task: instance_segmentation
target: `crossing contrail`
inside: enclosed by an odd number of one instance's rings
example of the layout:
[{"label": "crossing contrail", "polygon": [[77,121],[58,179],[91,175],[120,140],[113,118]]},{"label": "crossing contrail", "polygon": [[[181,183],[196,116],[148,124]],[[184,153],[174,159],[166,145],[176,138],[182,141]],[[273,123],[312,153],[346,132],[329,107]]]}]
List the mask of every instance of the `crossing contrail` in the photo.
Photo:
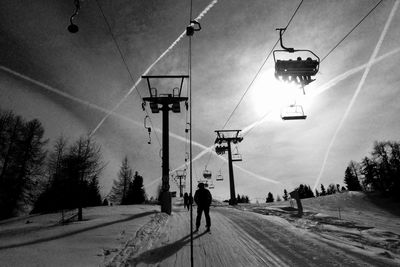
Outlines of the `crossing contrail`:
[{"label": "crossing contrail", "polygon": [[[367,67],[369,63],[373,65],[380,62],[385,59],[394,55],[400,52],[400,47],[395,49],[380,56],[375,58],[370,62],[359,66],[349,70],[339,75],[322,85],[316,88],[313,92],[309,92],[309,97],[315,97],[332,88],[336,85],[342,81],[355,74],[363,70]],[[274,114],[273,110],[269,110],[259,119],[243,128],[242,132],[243,136],[249,134],[250,131],[254,129],[260,125]],[[213,146],[208,147],[204,146],[203,147],[204,150],[197,155],[193,160],[193,161],[197,160],[203,156],[208,152],[211,151]],[[161,179],[161,178],[154,180],[144,186],[147,187],[152,185]],[[171,171],[172,172],[181,169],[185,166],[184,164]],[[266,182],[268,178],[263,177]],[[277,181],[271,179],[272,183]],[[240,168],[240,166],[234,165],[235,167]],[[257,174],[254,175],[258,176]]]},{"label": "crossing contrail", "polygon": [[[311,92],[308,93],[308,97],[312,98],[317,96],[330,89],[342,81],[355,74],[365,69],[368,65],[368,63],[364,64],[349,70],[339,75],[322,85],[318,87]],[[254,122],[243,128],[242,132],[243,136],[247,134],[252,130],[257,127],[269,118],[273,114],[272,110],[267,111],[262,117]],[[380,62],[385,59],[394,55],[400,52],[400,47],[395,49],[380,56],[375,58],[370,64],[373,65]]]},{"label": "crossing contrail", "polygon": [[394,5],[390,13],[383,30],[371,56],[365,68],[365,70],[361,79],[343,116],[330,142],[326,151],[320,171],[314,185],[313,190],[314,192],[317,187],[319,183],[325,168],[329,155],[337,136],[350,112],[355,102],[355,101],[361,90],[369,73],[371,67],[379,51],[385,37],[394,15],[400,1],[395,1]]},{"label": "crossing contrail", "polygon": [[[0,65],[0,69],[17,77],[32,83],[46,90],[56,94],[65,98],[76,102],[93,109],[104,113],[112,115],[120,119],[125,120],[133,124],[138,126],[143,127],[143,123],[132,119],[128,117],[109,110],[87,101],[67,93],[41,82],[8,68]],[[185,137],[169,132],[169,136],[183,142],[187,142],[186,141]],[[192,144],[202,149],[206,149],[208,148],[204,145],[193,140]],[[158,128],[154,128],[153,130],[160,133],[163,131]]]},{"label": "crossing contrail", "polygon": [[[44,83],[31,78],[25,75],[19,73],[6,67],[0,65],[0,69],[4,71],[22,79],[30,82],[53,93],[91,108],[107,114],[112,115],[141,127],[143,126],[143,123],[134,120],[130,118],[114,112],[84,100],[55,88]],[[198,142],[192,141],[192,144],[204,150],[198,154],[193,160],[194,161],[202,157],[203,155],[212,150],[213,146],[208,147]],[[239,166],[234,166],[237,168],[257,178],[276,183],[274,180],[263,177],[259,175],[246,170]],[[170,132],[169,136],[181,141],[186,142],[186,138],[176,134]],[[161,134],[161,130],[158,128],[153,129]],[[184,165],[183,165],[173,171],[180,169],[185,166]],[[147,185],[148,186],[156,182],[156,180]],[[221,157],[223,160],[227,160],[225,158]]]},{"label": "crossing contrail", "polygon": [[[238,165],[234,164],[233,163],[233,167],[237,168],[239,170],[256,178],[264,181],[276,184],[281,184],[281,183],[277,181],[260,175],[243,168]],[[214,146],[215,145],[211,145],[213,146],[207,147],[193,158],[192,161],[193,162],[199,159],[206,154],[211,151]],[[157,182],[161,180],[161,177],[158,178],[143,186],[148,187],[153,185]],[[186,164],[182,164],[182,165],[176,168],[169,172],[172,173],[176,171],[176,170],[180,170],[186,166]],[[225,157],[218,155],[218,157],[224,161],[228,161]]]},{"label": "crossing contrail", "polygon": [[[186,34],[186,30],[185,29],[178,37],[157,59],[150,65],[138,79],[130,89],[121,99],[110,111],[110,112],[105,115],[91,132],[89,136],[91,136],[95,134],[109,116],[118,109],[118,108],[127,98],[137,87],[141,81],[143,76],[147,75],[154,66],[169,52],[173,49],[176,45]],[[204,17],[207,13],[218,1],[219,0],[214,0],[197,16],[195,20],[199,20]]]}]

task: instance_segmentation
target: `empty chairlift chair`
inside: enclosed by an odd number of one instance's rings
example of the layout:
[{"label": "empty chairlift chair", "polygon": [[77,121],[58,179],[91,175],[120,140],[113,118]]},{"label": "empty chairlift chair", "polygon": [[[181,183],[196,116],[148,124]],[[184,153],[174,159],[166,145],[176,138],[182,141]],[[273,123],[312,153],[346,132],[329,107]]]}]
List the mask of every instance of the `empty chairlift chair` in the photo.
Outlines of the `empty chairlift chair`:
[{"label": "empty chairlift chair", "polygon": [[285,108],[281,111],[281,116],[282,120],[303,120],[307,118],[307,117],[304,113],[304,111],[301,105],[299,105],[293,104]]},{"label": "empty chairlift chair", "polygon": [[220,170],[218,174],[217,173],[216,181],[223,181],[224,180],[222,175]]}]

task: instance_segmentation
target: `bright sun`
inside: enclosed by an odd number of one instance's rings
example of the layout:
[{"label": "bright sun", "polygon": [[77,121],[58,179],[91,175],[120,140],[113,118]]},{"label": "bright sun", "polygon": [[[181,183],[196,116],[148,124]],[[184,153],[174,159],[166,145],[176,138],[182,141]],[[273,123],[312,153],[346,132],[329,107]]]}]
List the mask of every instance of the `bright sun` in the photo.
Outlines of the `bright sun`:
[{"label": "bright sun", "polygon": [[299,104],[303,104],[307,100],[303,93],[301,89],[298,85],[291,83],[286,83],[279,81],[275,78],[273,69],[268,69],[259,76],[255,82],[251,91],[252,106],[256,115],[261,116],[265,115],[267,112],[280,110],[282,107],[287,106],[295,102]]}]

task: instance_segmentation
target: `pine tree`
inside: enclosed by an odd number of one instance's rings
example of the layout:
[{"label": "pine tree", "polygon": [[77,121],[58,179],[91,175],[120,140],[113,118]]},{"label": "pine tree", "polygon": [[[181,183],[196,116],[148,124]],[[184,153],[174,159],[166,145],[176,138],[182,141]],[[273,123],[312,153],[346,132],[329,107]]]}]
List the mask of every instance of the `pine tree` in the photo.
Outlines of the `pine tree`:
[{"label": "pine tree", "polygon": [[137,171],[136,170],[133,180],[130,184],[129,189],[127,196],[127,204],[142,204],[145,202],[146,196],[145,190],[143,188],[143,177],[139,175]]},{"label": "pine tree", "polygon": [[287,201],[289,197],[288,196],[287,190],[285,188],[284,190],[283,198],[286,202]]},{"label": "pine tree", "polygon": [[326,195],[326,191],[324,186],[323,185],[322,183],[321,186],[321,191],[320,196],[325,196]]},{"label": "pine tree", "polygon": [[329,195],[337,193],[336,192],[336,188],[335,184],[329,184],[327,191],[328,196]]},{"label": "pine tree", "polygon": [[274,202],[274,198],[271,192],[269,192],[266,199],[266,203],[273,202]]},{"label": "pine tree", "polygon": [[318,190],[316,188],[315,191],[315,196],[318,197],[320,196],[320,194]]},{"label": "pine tree", "polygon": [[113,185],[109,195],[109,197],[111,201],[117,204],[127,204],[127,200],[128,192],[133,176],[133,172],[128,162],[127,156],[126,155],[122,162],[118,175],[118,179],[113,181]]},{"label": "pine tree", "polygon": [[357,177],[350,166],[348,166],[345,171],[344,182],[349,190],[352,191],[361,191],[361,186]]}]

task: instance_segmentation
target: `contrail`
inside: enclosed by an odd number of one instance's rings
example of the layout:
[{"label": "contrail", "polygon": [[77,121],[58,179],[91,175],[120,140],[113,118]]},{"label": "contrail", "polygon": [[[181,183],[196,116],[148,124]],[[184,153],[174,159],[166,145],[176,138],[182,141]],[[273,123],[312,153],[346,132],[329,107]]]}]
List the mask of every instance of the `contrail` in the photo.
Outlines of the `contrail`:
[{"label": "contrail", "polygon": [[324,157],[323,163],[318,176],[315,182],[313,189],[315,191],[323,173],[326,165],[329,154],[332,148],[337,136],[350,112],[351,109],[364,84],[369,72],[373,62],[378,53],[387,32],[399,3],[399,1],[395,1],[394,5],[387,20],[383,30],[378,41],[374,50],[368,62],[362,77],[358,86],[338,126],[329,144]]},{"label": "contrail", "polygon": [[[142,122],[136,121],[130,118],[106,109],[94,104],[76,97],[67,93],[36,80],[12,70],[6,67],[0,65],[0,69],[22,79],[30,82],[51,92],[64,97],[70,100],[74,101],[91,108],[100,111],[109,115],[112,115],[124,120],[126,120],[138,126],[143,126]],[[192,144],[204,150],[198,154],[193,160],[194,161],[200,158],[205,154],[210,151],[211,151],[214,145],[208,147],[200,143],[193,141]],[[271,179],[266,178],[235,165],[235,167],[257,178],[274,183],[279,183]],[[169,136],[181,141],[186,142],[185,138],[176,134],[170,132]],[[157,179],[145,186],[149,186],[155,183],[159,179]],[[185,164],[171,171],[173,172],[185,166]],[[160,129],[156,128],[154,130],[160,133],[162,132]],[[223,160],[227,161],[225,158],[221,157]]]},{"label": "contrail", "polygon": [[[138,86],[142,79],[141,76],[147,75],[154,66],[169,52],[173,49],[176,45],[186,34],[186,30],[185,29],[178,37],[157,59],[152,63],[138,79],[130,89],[121,99],[110,111],[110,113],[107,113],[101,120],[97,125],[91,132],[89,136],[90,136],[94,135],[104,122],[111,114],[113,112],[117,109]],[[218,1],[219,0],[214,0],[200,13],[196,19],[197,21],[204,17],[207,13]]]},{"label": "contrail", "polygon": [[[243,168],[235,164],[232,166],[240,170],[245,173],[250,175],[258,179],[276,184],[281,184],[281,183],[275,180],[268,178],[262,176]],[[197,160],[203,156],[210,151],[211,151],[214,146],[215,145],[211,145],[213,146],[207,147],[193,158],[192,161],[193,162]],[[145,185],[143,187],[147,187],[151,186],[161,179],[161,177],[160,177]],[[172,173],[183,168],[187,164],[182,164],[182,165],[178,167],[171,171],[169,172]],[[224,161],[228,161],[225,157],[218,155],[218,157]]]},{"label": "contrail", "polygon": [[[105,113],[111,112],[110,111],[101,107],[84,100],[81,99],[55,88],[36,80],[24,75],[17,72],[6,67],[0,65],[0,69],[22,79],[30,82],[51,92],[64,97],[70,100],[74,101],[91,108]],[[114,113],[113,113],[113,115],[119,115]]]},{"label": "contrail", "polygon": [[[361,71],[367,67],[369,63],[373,65],[382,61],[383,60],[400,52],[400,47],[397,48],[378,57],[373,59],[373,61],[359,66],[345,72],[339,75],[322,85],[317,88],[309,93],[310,97],[315,97],[330,89],[334,86],[340,82],[357,73]],[[250,131],[257,127],[270,117],[273,114],[272,109],[264,114],[261,118],[254,122],[243,128],[242,132],[243,136],[249,134]],[[193,160],[194,161],[198,159],[211,150],[213,146],[207,147],[203,146],[205,150],[199,153]],[[160,179],[157,179],[145,185],[147,187],[152,185]],[[182,165],[170,172],[173,172],[184,167],[186,165]],[[235,165],[236,168],[240,166]],[[277,181],[271,180],[275,183]],[[262,178],[269,179],[264,177]]]},{"label": "contrail", "polygon": [[[0,69],[22,79],[30,82],[51,92],[64,97],[70,100],[74,101],[91,108],[105,113],[111,115],[115,116],[121,119],[126,120],[136,125],[141,127],[143,126],[142,122],[136,121],[130,118],[106,109],[94,104],[76,97],[67,93],[36,80],[12,70],[6,67],[0,65]],[[213,146],[208,147],[200,143],[193,141],[192,144],[204,150],[198,154],[193,160],[194,161],[200,158],[205,154],[211,150],[212,150]],[[263,177],[259,175],[246,170],[239,166],[234,166],[237,168],[257,178],[272,182],[277,183],[276,181]],[[186,142],[185,138],[176,134],[170,132],[170,136],[176,139],[181,141]],[[160,129],[156,128],[154,130],[160,133],[162,132]],[[148,186],[156,182],[156,180],[147,185]],[[183,165],[174,170],[180,169],[185,165]],[[222,156],[221,158],[226,161]]]},{"label": "contrail", "polygon": [[[93,109],[104,113],[112,115],[119,118],[130,122],[138,126],[143,127],[143,122],[139,122],[128,117],[109,110],[87,101],[67,93],[41,82],[19,73],[6,67],[0,65],[0,69],[4,71],[22,79],[30,82],[51,92],[61,96],[65,98],[76,102]],[[180,141],[186,142],[185,138],[179,135],[169,132],[169,136],[176,139]],[[202,149],[208,149],[206,146],[193,140],[192,144]],[[158,128],[153,128],[154,131],[161,133],[163,131]]]},{"label": "contrail", "polygon": [[[367,67],[368,63],[361,65],[345,72],[337,76],[331,80],[320,86],[311,92],[308,93],[309,97],[315,97],[330,89],[336,85],[340,82],[357,73],[361,71]],[[262,117],[251,124],[242,129],[243,136],[249,134],[250,131],[257,127],[267,119],[273,114],[272,109],[266,113]],[[378,63],[383,60],[400,52],[400,47],[397,48],[378,57],[374,59],[371,65]]]}]

